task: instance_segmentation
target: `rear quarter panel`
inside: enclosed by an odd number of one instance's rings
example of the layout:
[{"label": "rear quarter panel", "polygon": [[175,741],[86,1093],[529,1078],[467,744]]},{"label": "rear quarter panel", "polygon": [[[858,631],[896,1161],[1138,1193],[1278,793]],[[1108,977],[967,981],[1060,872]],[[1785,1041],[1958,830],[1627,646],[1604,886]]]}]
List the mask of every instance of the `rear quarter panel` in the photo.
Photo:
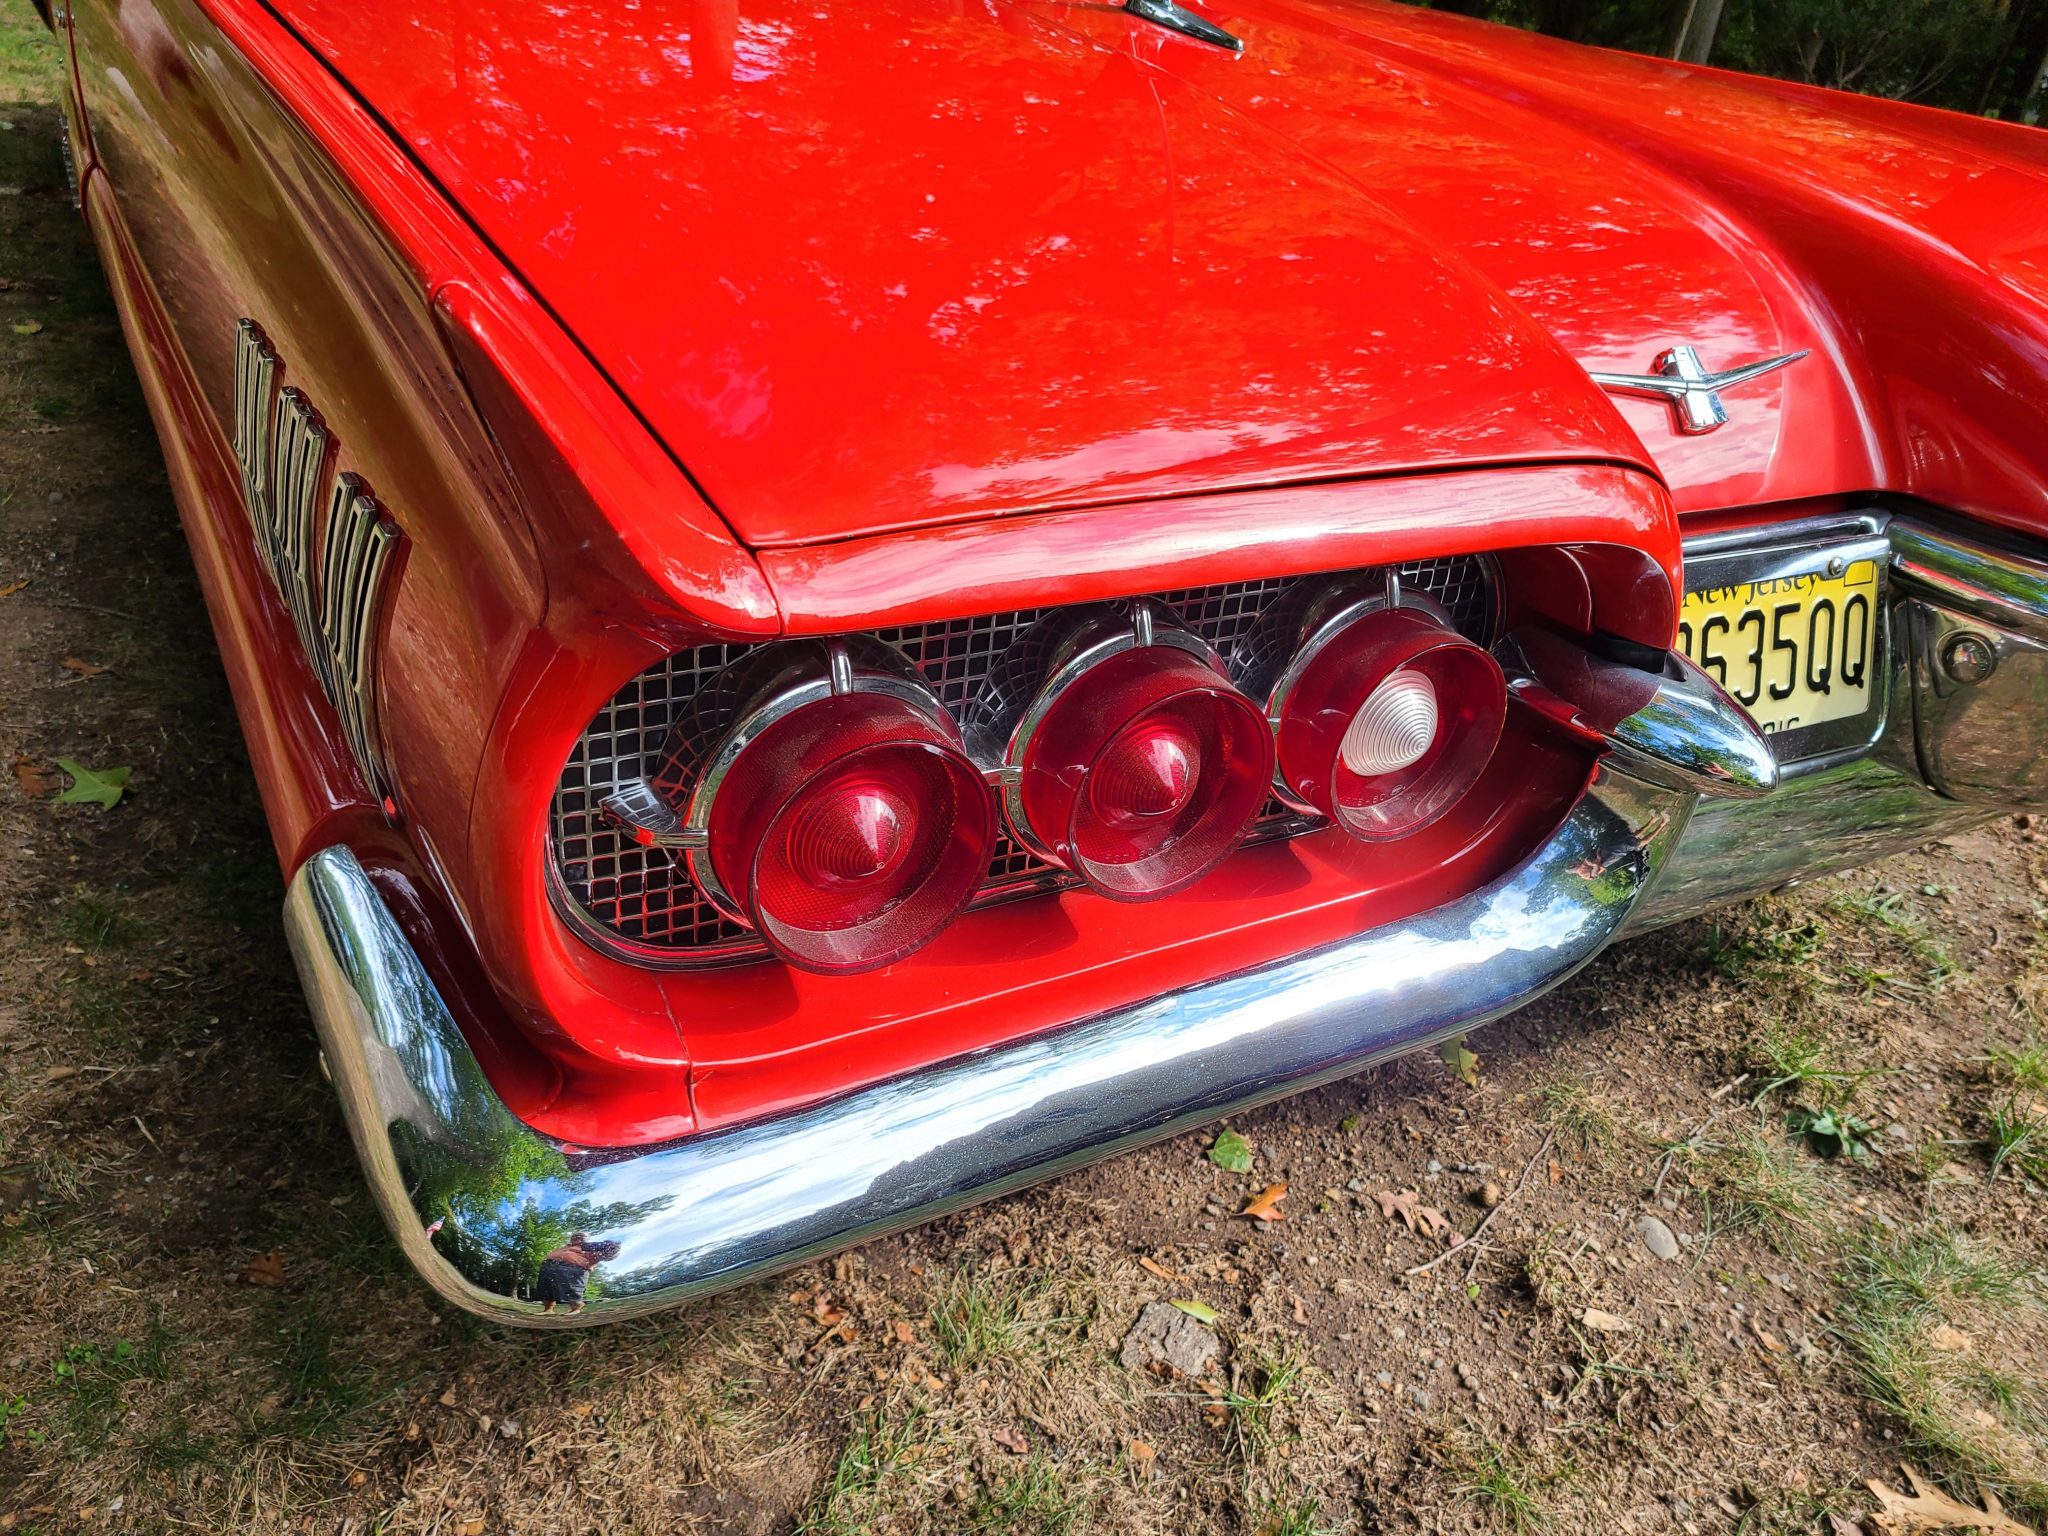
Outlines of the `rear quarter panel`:
[{"label": "rear quarter panel", "polygon": [[[405,532],[405,556],[387,603],[378,708],[385,741],[404,743],[394,756],[404,812],[432,861],[460,860],[470,790],[489,715],[523,636],[539,623],[546,598],[526,526],[439,338],[419,277],[307,135],[198,5],[179,0],[150,4],[82,0],[72,22],[101,222],[116,220],[204,408],[178,425],[180,435],[212,438],[212,458],[231,457],[236,320],[247,315],[264,327],[284,362],[284,377],[317,405],[338,442],[337,469],[361,474]],[[242,611],[281,607],[257,559],[238,485],[217,480],[180,498],[226,652],[246,654],[237,699],[286,868],[335,835],[327,819],[371,802],[291,630],[250,626]]]}]

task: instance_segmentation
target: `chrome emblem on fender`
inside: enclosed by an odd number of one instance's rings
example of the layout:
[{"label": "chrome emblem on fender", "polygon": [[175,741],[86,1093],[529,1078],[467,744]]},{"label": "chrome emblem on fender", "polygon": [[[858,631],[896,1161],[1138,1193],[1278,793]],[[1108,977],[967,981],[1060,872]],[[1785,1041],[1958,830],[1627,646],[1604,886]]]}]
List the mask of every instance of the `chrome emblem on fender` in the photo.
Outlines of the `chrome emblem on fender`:
[{"label": "chrome emblem on fender", "polygon": [[1804,350],[1715,373],[1707,371],[1692,345],[1675,345],[1657,357],[1652,375],[1630,375],[1587,370],[1591,379],[1610,391],[1664,398],[1673,406],[1679,431],[1691,435],[1711,432],[1729,420],[1719,392],[1797,362],[1809,354]]},{"label": "chrome emblem on fender", "polygon": [[376,639],[384,594],[404,538],[358,475],[333,470],[337,444],[318,412],[299,389],[281,384],[282,364],[261,328],[249,319],[238,320],[235,383],[235,446],[255,541],[324,692],[340,718],[349,747],[380,800],[390,792],[374,716]]}]

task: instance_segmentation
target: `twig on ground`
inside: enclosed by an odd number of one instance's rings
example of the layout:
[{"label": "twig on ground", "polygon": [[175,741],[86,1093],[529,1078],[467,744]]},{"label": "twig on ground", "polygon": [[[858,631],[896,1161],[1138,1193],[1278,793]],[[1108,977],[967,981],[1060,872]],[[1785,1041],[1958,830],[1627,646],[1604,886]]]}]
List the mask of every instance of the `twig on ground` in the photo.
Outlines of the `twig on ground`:
[{"label": "twig on ground", "polygon": [[[1415,1276],[1429,1271],[1454,1255],[1460,1255],[1477,1244],[1495,1217],[1524,1189],[1531,1174],[1553,1145],[1555,1133],[1546,1134],[1543,1142],[1525,1165],[1515,1186],[1493,1207],[1489,1210],[1464,1243],[1446,1250],[1432,1259],[1403,1271],[1404,1276]],[[1468,1282],[1476,1266],[1479,1255],[1475,1250],[1471,1255],[1473,1266],[1467,1273]]]}]

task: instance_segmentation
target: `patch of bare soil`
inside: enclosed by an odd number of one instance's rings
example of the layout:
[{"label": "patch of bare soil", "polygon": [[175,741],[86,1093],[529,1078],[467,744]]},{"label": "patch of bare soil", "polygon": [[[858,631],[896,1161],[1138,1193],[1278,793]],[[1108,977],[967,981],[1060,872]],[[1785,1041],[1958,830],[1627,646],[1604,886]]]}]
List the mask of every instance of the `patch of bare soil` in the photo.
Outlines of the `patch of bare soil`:
[{"label": "patch of bare soil", "polygon": [[[360,1189],[283,950],[277,873],[152,437],[91,252],[59,181],[54,110],[33,101],[1,110],[0,371],[0,1048],[0,1257],[11,1284],[0,1339],[0,1531],[837,1532],[1876,1531],[1881,1479],[1904,1532],[1945,1496],[2037,1529],[2048,1509],[2043,1196],[2048,1170],[2048,1054],[2039,1050],[2045,857],[2032,829],[2012,821],[1617,951],[1557,995],[1472,1040],[1471,1082],[1430,1055],[1147,1151],[665,1319],[563,1338],[497,1332],[440,1307],[403,1272]],[[59,802],[76,777],[124,779],[112,806]]]}]

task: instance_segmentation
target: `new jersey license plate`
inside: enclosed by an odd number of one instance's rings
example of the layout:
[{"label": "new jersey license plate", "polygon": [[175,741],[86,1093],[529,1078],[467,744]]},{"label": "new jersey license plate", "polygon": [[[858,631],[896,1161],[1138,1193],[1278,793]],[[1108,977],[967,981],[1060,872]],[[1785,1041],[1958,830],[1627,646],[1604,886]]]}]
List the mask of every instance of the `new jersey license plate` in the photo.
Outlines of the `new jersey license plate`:
[{"label": "new jersey license plate", "polygon": [[[1685,595],[1679,627],[1679,649],[1730,692],[1767,734],[1787,737],[1815,726],[1865,717],[1871,711],[1878,678],[1882,565],[1876,557],[1844,559],[1814,552],[1812,569],[1786,571],[1781,562],[1772,573],[1696,587]],[[1719,575],[1710,561],[1700,575],[1710,583]]]}]

